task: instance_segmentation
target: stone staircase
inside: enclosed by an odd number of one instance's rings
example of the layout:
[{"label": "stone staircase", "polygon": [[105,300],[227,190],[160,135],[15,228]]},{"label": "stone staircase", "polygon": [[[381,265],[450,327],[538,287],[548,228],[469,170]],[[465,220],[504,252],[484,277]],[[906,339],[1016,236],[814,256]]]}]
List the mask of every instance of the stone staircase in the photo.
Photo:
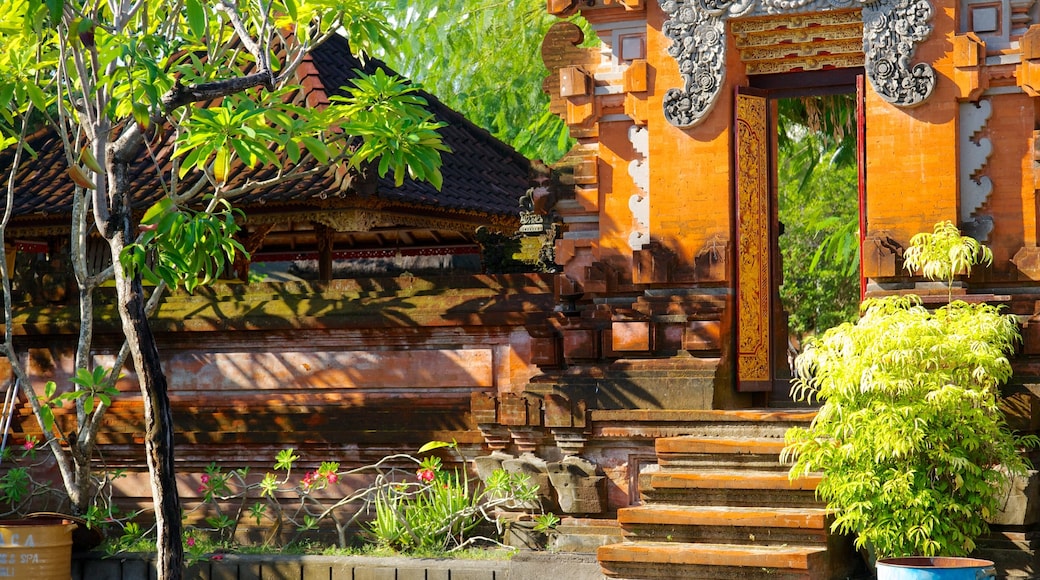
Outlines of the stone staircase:
[{"label": "stone staircase", "polygon": [[1040,578],[1040,558],[1037,549],[1040,545],[1040,532],[1034,530],[1035,526],[1024,527],[1002,526],[995,526],[988,535],[977,540],[977,549],[971,556],[994,561],[997,571],[997,578],[1004,580],[1035,580]]},{"label": "stone staircase", "polygon": [[831,580],[849,578],[860,562],[848,539],[829,533],[830,520],[824,505],[814,497],[819,478],[813,475],[791,481],[779,459],[786,428],[810,420],[812,412],[780,412],[769,409],[756,418],[755,412],[741,411],[741,421],[753,423],[754,428],[733,429],[731,425],[707,424],[700,434],[658,438],[655,445],[658,463],[639,476],[643,505],[621,509],[617,515],[626,541],[600,547],[598,554],[599,563],[607,577],[635,579],[792,579]]}]

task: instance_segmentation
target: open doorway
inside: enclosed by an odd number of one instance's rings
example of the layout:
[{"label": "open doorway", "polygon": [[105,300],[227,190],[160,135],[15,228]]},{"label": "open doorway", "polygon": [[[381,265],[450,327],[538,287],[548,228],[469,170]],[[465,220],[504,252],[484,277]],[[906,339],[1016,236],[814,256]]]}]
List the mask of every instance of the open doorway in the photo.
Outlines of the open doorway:
[{"label": "open doorway", "polygon": [[857,69],[844,70],[752,77],[752,86],[739,88],[735,110],[736,237],[739,255],[736,274],[737,362],[737,387],[742,391],[768,394],[761,400],[775,405],[789,402],[791,365],[804,339],[855,316],[861,292],[859,261],[863,201],[862,156],[863,119]]},{"label": "open doorway", "polygon": [[778,292],[788,339],[786,369],[793,373],[793,361],[805,339],[844,322],[856,319],[860,297],[859,278],[859,203],[855,92],[782,98],[777,100],[777,192],[779,275]]}]

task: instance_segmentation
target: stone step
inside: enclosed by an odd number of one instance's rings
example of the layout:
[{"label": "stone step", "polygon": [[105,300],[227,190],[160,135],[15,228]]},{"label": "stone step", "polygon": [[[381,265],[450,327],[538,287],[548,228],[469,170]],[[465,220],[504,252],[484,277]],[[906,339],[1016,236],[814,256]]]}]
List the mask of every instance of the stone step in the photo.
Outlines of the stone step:
[{"label": "stone step", "polygon": [[997,578],[1004,579],[1031,579],[1040,577],[1040,564],[1037,560],[1035,552],[1031,550],[1013,549],[993,549],[981,548],[972,553],[972,557],[993,561],[997,572]]},{"label": "stone step", "polygon": [[814,491],[822,480],[822,475],[816,474],[791,479],[787,473],[722,470],[704,470],[695,472],[662,472],[650,473],[650,485],[655,489],[724,489],[747,490],[787,490]]},{"label": "stone step", "polygon": [[764,455],[779,455],[785,446],[784,440],[780,438],[738,437],[701,437],[686,436],[661,438],[655,441],[655,450],[660,455],[709,454],[741,454]]},{"label": "stone step", "polygon": [[776,546],[768,547],[697,543],[638,542],[608,545],[600,548],[597,556],[604,573],[612,578],[644,579],[663,579],[718,580],[739,578],[743,580],[821,580],[827,577],[827,550],[817,546]]},{"label": "stone step", "polygon": [[785,446],[784,438],[740,437],[699,437],[685,436],[661,438],[656,440],[655,447],[659,465],[662,471],[686,471],[710,469],[751,469],[781,471],[786,472],[789,467],[780,463],[780,455]]},{"label": "stone step", "polygon": [[788,528],[810,530],[827,530],[829,511],[823,508],[777,508],[755,507],[701,506],[646,505],[618,510],[618,521],[625,530],[635,526],[690,526],[707,527],[720,526],[755,529],[768,528]]},{"label": "stone step", "polygon": [[628,409],[624,410],[594,410],[589,413],[592,426],[592,436],[598,439],[641,440],[683,436],[710,437],[765,437],[782,439],[789,428],[796,426],[807,427],[815,415],[815,411],[802,409],[697,410]]},{"label": "stone step", "polygon": [[1018,550],[1034,550],[1040,547],[1040,532],[1030,531],[1020,531],[1012,529],[1000,529],[995,526],[991,526],[990,532],[976,540],[977,549]]},{"label": "stone step", "polygon": [[606,520],[600,519],[566,517],[555,528],[551,545],[552,551],[565,553],[594,554],[600,546],[624,541],[623,530],[615,519]]},{"label": "stone step", "polygon": [[780,507],[821,507],[825,504],[816,497],[815,490],[822,477],[816,474],[791,480],[786,471],[746,471],[706,469],[698,471],[662,471],[658,469],[649,469],[640,475],[639,484],[643,502],[647,504],[698,505],[725,505],[743,507],[757,506]]}]

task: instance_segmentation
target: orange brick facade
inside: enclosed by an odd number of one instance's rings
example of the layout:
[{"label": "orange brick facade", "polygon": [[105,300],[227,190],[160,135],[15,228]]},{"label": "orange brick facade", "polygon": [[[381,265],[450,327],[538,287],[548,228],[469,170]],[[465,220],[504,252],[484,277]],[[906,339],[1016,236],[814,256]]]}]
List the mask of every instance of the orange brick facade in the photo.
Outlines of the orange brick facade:
[{"label": "orange brick facade", "polygon": [[[1037,351],[1027,319],[1034,311],[1032,294],[1040,277],[1040,254],[1037,250],[1036,96],[1040,93],[1040,30],[1030,8],[1019,3],[981,4],[965,0],[944,0],[891,10],[875,22],[860,5],[835,7],[818,2],[796,11],[771,3],[713,3],[721,15],[712,21],[705,3],[645,0],[570,2],[548,1],[548,12],[564,17],[580,12],[600,39],[601,49],[578,48],[582,33],[563,20],[549,31],[543,49],[553,110],[568,122],[579,144],[564,162],[575,169],[575,195],[556,204],[566,232],[557,244],[559,310],[549,324],[558,331],[534,340],[561,354],[538,379],[564,395],[582,399],[578,385],[594,377],[598,384],[627,385],[653,407],[721,409],[765,404],[770,396],[748,394],[742,383],[737,342],[747,328],[741,298],[753,276],[746,269],[759,258],[742,249],[737,192],[741,173],[734,95],[739,87],[761,87],[766,99],[831,77],[851,87],[855,75],[866,76],[862,93],[863,275],[866,294],[914,288],[915,281],[903,269],[899,256],[913,234],[950,219],[994,249],[994,265],[964,281],[964,291],[1004,302],[1026,322],[1027,352]],[[663,358],[677,363],[674,379],[697,367],[680,394],[614,371],[622,360],[628,370],[658,366]],[[686,89],[684,71],[708,88],[712,81],[703,72],[712,53],[679,47],[675,30],[698,18],[682,42],[713,45],[721,52],[724,70],[715,89]],[[669,118],[670,90],[715,96],[705,112],[684,124]],[[778,343],[767,357],[779,366],[784,345]],[[702,31],[722,21],[723,39]],[[761,219],[775,223],[775,211],[763,206]],[[933,82],[914,85],[917,74],[932,74]],[[750,295],[752,300],[769,300],[769,289]],[[909,59],[885,61],[886,51]],[[907,97],[900,90],[928,85]],[[898,82],[885,85],[892,68]],[[591,408],[611,403],[588,400]]]}]

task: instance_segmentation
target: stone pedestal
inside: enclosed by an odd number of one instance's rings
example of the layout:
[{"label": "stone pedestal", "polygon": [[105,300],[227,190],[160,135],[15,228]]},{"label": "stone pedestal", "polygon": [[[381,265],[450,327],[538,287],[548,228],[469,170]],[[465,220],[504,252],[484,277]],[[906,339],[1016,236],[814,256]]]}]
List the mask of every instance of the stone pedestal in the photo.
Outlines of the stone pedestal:
[{"label": "stone pedestal", "polygon": [[603,501],[603,489],[604,477],[596,474],[597,470],[596,465],[577,457],[567,457],[563,461],[547,465],[549,479],[553,484],[561,510],[565,513],[572,514],[589,514],[600,513],[604,510]]},{"label": "stone pedestal", "polygon": [[[502,468],[509,473],[520,473],[528,476],[531,483],[538,486],[538,494],[542,510],[552,511],[556,504],[545,461],[529,453],[525,453],[516,458],[502,460]],[[536,510],[539,506],[530,506]]]}]

